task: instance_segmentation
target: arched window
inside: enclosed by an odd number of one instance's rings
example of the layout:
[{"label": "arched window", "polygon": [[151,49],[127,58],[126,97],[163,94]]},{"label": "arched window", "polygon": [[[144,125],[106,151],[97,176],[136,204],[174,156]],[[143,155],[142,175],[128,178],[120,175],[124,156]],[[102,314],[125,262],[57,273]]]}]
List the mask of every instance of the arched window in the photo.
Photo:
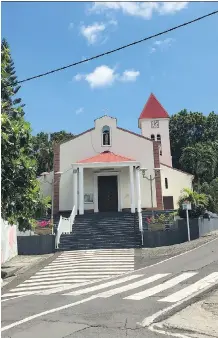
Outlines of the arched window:
[{"label": "arched window", "polygon": [[154,141],[155,141],[155,135],[153,133],[151,136],[151,140]]},{"label": "arched window", "polygon": [[157,134],[157,141],[161,141],[161,135],[159,134]]},{"label": "arched window", "polygon": [[168,189],[168,180],[169,179],[165,178],[165,188]]},{"label": "arched window", "polygon": [[104,126],[102,129],[102,145],[105,146],[110,146],[111,144],[110,129],[110,127],[108,126]]}]

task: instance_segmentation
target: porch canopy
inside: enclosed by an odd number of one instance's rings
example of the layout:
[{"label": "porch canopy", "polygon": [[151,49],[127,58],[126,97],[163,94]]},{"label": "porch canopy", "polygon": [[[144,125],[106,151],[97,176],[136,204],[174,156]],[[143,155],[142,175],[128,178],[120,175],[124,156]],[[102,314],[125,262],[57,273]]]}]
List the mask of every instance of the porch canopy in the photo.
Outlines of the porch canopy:
[{"label": "porch canopy", "polygon": [[[92,157],[84,159],[72,164],[73,170],[73,198],[74,204],[76,211],[79,210],[79,214],[84,214],[84,168],[92,168],[97,170],[102,168],[108,169],[108,176],[112,173],[109,168],[129,167],[129,180],[131,203],[131,212],[135,212],[135,182],[136,184],[137,197],[141,196],[140,195],[140,181],[139,170],[136,170],[136,167],[140,166],[139,162],[133,159],[122,156],[109,151],[105,151]],[[98,204],[94,193],[94,211],[98,213]],[[138,198],[138,208],[140,208],[139,203],[140,198]],[[77,192],[79,190],[79,197],[78,199]],[[79,182],[79,189],[77,186]]]}]

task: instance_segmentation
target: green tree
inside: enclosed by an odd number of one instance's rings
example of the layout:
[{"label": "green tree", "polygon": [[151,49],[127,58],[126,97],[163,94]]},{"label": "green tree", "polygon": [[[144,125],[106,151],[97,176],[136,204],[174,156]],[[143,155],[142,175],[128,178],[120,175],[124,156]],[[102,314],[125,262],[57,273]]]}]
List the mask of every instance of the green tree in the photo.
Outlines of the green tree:
[{"label": "green tree", "polygon": [[[1,45],[1,59],[2,65],[1,69],[2,73],[1,86],[1,102],[6,104],[4,107],[4,112],[7,114],[18,114],[21,116],[25,115],[22,108],[25,106],[21,104],[21,98],[17,98],[16,95],[21,87],[17,84],[17,78],[13,60],[12,60],[8,43],[5,39],[3,39]],[[18,106],[17,107],[19,106],[19,110],[15,110],[10,108]]]},{"label": "green tree", "polygon": [[62,130],[63,131],[51,133],[50,135],[47,133],[41,132],[34,136],[33,139],[35,157],[37,161],[37,173],[38,177],[42,172],[50,172],[53,168],[53,147],[54,143],[59,143],[67,141],[73,138],[75,136],[72,134],[67,132]]},{"label": "green tree", "polygon": [[218,177],[214,179],[209,183],[205,182],[200,186],[199,192],[203,193],[209,196],[209,200],[208,209],[213,212],[218,213]]},{"label": "green tree", "polygon": [[183,169],[180,159],[184,148],[195,145],[197,143],[203,141],[204,137],[207,119],[202,113],[196,112],[189,112],[185,109],[176,114],[171,116],[170,121],[170,135],[171,147],[173,166],[179,169]]},{"label": "green tree", "polygon": [[48,205],[41,198],[39,184],[36,178],[36,162],[34,158],[34,153],[32,147],[32,141],[30,125],[24,119],[23,107],[18,103],[22,101],[13,97],[17,91],[16,82],[12,81],[10,72],[8,70],[12,62],[8,46],[6,48],[4,43],[4,56],[1,63],[2,77],[2,84],[7,84],[7,88],[2,86],[4,96],[1,102],[1,142],[2,160],[1,167],[2,171],[1,204],[2,217],[6,220],[14,223],[18,221],[20,228],[30,226],[32,218],[38,213],[39,209],[44,212]]},{"label": "green tree", "polygon": [[204,143],[197,143],[193,146],[183,148],[182,153],[180,159],[180,164],[184,170],[189,172],[195,176],[195,182],[199,186],[201,183],[206,181],[209,182],[214,178],[216,170],[218,163],[218,159],[215,148],[212,144]]}]

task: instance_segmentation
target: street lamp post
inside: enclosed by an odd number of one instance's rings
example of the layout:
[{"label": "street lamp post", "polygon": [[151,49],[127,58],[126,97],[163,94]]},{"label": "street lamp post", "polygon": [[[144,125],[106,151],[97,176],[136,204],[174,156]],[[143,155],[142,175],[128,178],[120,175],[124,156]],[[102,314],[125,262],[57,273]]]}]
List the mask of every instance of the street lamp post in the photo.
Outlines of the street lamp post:
[{"label": "street lamp post", "polygon": [[143,178],[147,179],[150,183],[150,193],[151,201],[152,213],[152,217],[154,217],[154,212],[153,208],[154,210],[153,199],[153,187],[152,183],[156,178],[156,171],[160,171],[162,169],[160,168],[154,168],[154,169],[155,174],[153,178],[151,174],[148,178],[146,175],[147,174],[145,174],[148,169],[147,168],[143,168],[141,169]]},{"label": "street lamp post", "polygon": [[55,175],[60,175],[64,173],[62,172],[55,172],[51,182],[47,181],[45,181],[45,177],[49,175],[49,172],[44,172],[40,175],[44,177],[44,181],[47,183],[51,184],[51,190],[52,188],[51,195],[51,223],[53,226],[53,222],[54,216],[53,218],[54,210],[54,186],[57,181],[57,179],[55,182]]}]

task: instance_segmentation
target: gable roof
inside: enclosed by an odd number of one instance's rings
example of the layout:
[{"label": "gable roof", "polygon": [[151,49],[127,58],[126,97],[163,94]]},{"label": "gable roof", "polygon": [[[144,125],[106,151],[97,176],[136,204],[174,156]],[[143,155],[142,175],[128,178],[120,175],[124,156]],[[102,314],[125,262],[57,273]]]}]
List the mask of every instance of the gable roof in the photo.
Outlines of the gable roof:
[{"label": "gable roof", "polygon": [[151,93],[140,115],[139,120],[141,119],[164,118],[169,118],[169,116],[167,112],[160,103],[157,99],[153,93]]},{"label": "gable roof", "polygon": [[99,153],[99,154],[89,158],[78,161],[77,163],[110,163],[119,162],[123,162],[136,161],[133,159],[131,159],[114,153],[109,151],[105,151],[101,153]]},{"label": "gable roof", "polygon": [[176,168],[175,168],[163,163],[160,163],[160,165],[162,165],[171,169],[182,173],[193,177],[194,179],[194,175],[189,173]]}]

